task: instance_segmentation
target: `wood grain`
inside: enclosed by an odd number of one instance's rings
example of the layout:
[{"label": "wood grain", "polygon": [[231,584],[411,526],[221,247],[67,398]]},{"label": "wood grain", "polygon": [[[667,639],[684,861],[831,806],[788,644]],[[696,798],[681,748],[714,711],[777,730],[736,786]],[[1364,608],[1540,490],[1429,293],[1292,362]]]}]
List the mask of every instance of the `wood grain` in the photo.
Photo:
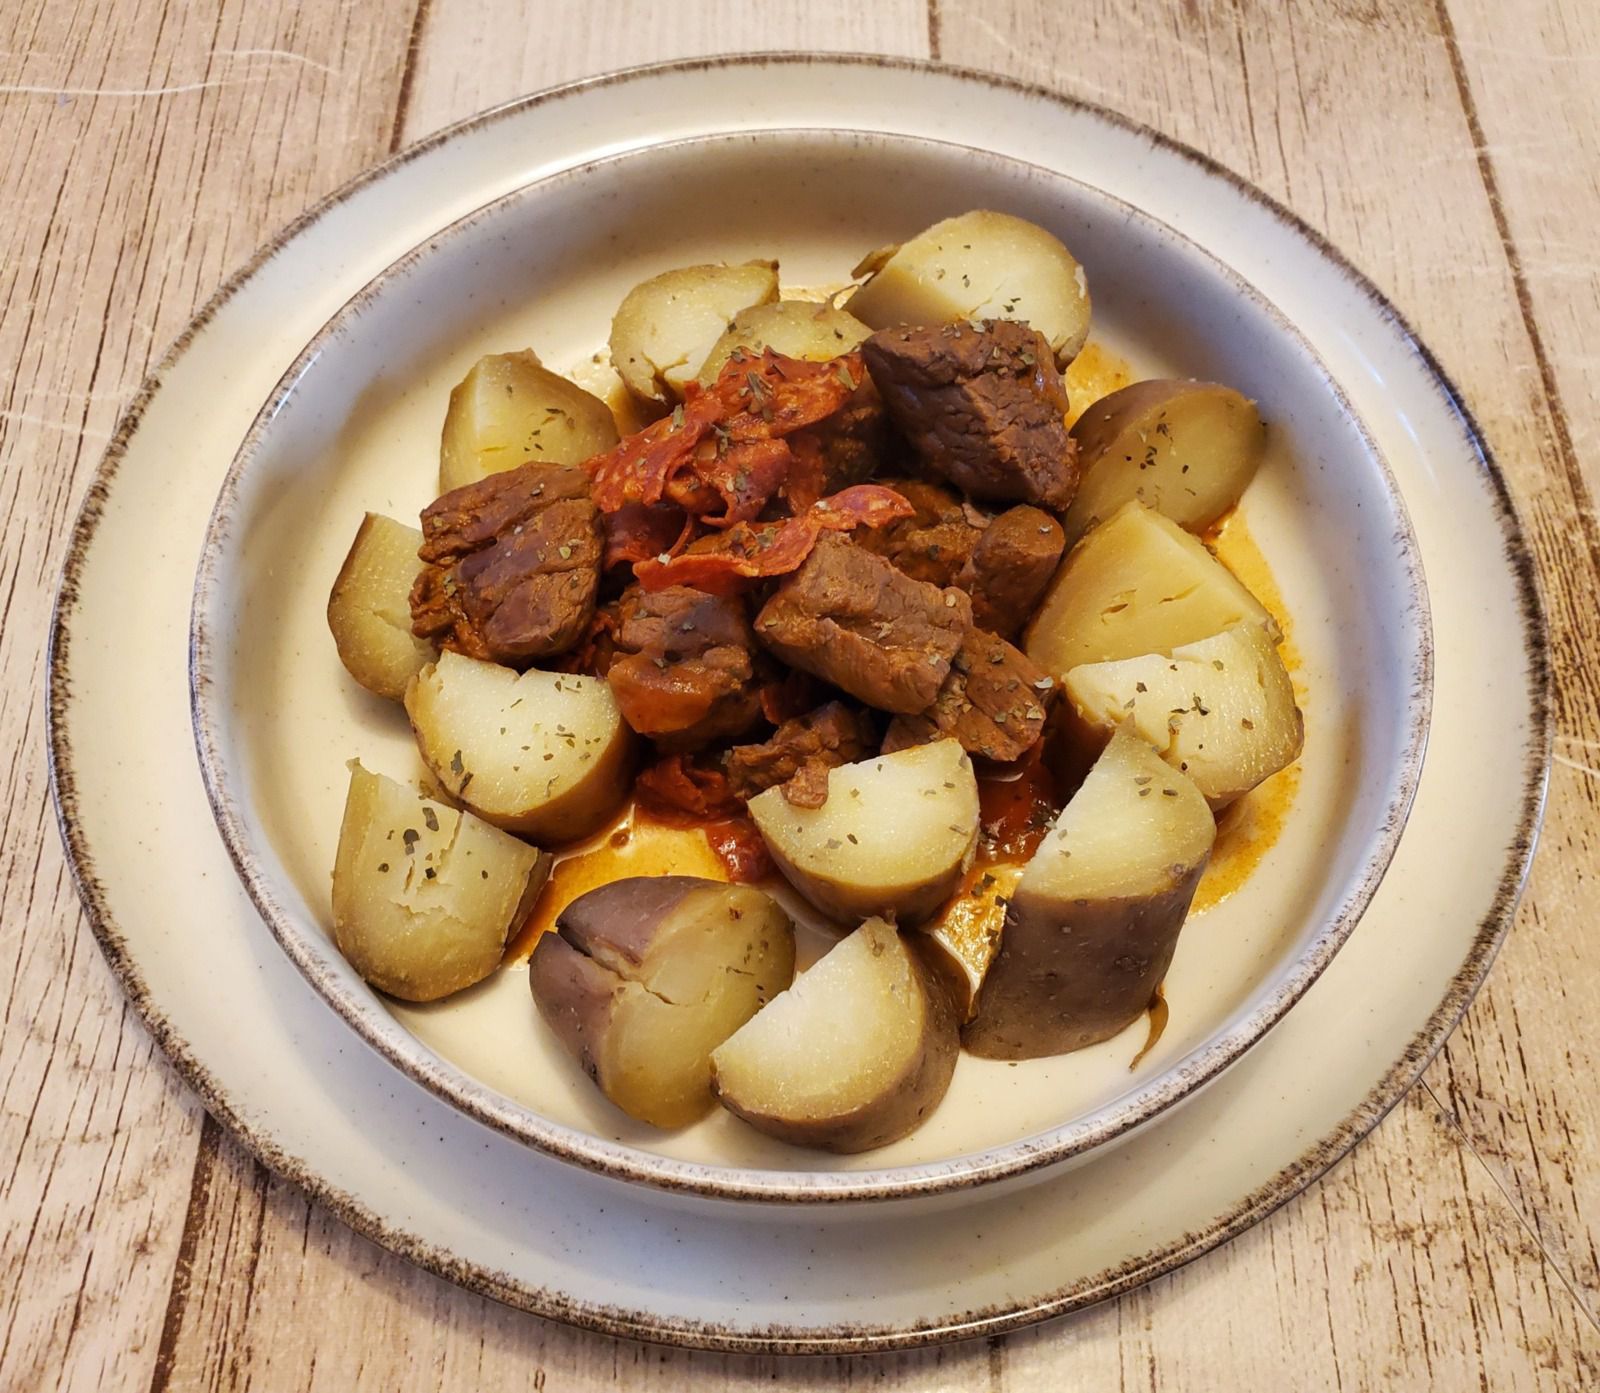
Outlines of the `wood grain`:
[{"label": "wood grain", "polygon": [[[898,0],[869,7],[836,0],[709,0],[668,8],[558,0],[532,8],[508,0],[224,5],[205,17],[167,0],[25,0],[0,18],[0,159],[13,197],[0,231],[0,361],[12,368],[0,426],[0,934],[12,966],[1,1039],[0,1387],[288,1389],[885,1387],[1012,1390],[1269,1387],[1571,1389],[1600,1383],[1596,1064],[1600,966],[1586,948],[1586,897],[1600,863],[1600,607],[1592,501],[1600,360],[1584,341],[1600,295],[1592,228],[1600,209],[1600,17],[1578,0],[1501,7],[1492,0],[1335,0],[1178,7],[1147,0]],[[518,92],[636,61],[739,48],[850,48],[925,55],[932,44],[946,60],[1005,71],[1109,104],[1203,149],[1273,192],[1351,253],[1439,351],[1474,407],[1528,517],[1550,601],[1561,735],[1547,831],[1528,900],[1485,992],[1419,1089],[1330,1177],[1221,1252],[1107,1306],[994,1342],[870,1359],[777,1361],[663,1351],[576,1333],[466,1295],[375,1248],[253,1163],[178,1087],[128,1012],[81,923],[47,807],[38,698],[49,597],[70,515],[118,408],[168,336],[269,230],[390,148]]]}]

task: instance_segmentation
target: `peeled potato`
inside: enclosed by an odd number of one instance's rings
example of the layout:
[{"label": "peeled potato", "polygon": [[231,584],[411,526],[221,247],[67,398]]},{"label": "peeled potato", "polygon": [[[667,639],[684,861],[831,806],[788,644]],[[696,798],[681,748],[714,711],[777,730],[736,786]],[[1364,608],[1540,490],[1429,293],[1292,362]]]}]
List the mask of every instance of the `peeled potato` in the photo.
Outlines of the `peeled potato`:
[{"label": "peeled potato", "polygon": [[782,300],[742,310],[712,347],[697,376],[702,385],[711,385],[737,348],[756,354],[767,348],[790,357],[812,361],[825,361],[850,351],[872,332],[861,321],[832,303]]},{"label": "peeled potato", "polygon": [[633,1117],[664,1128],[687,1125],[712,1107],[710,1054],[794,979],[793,923],[773,899],[757,889],[682,875],[619,879],[580,896],[560,913],[556,932],[541,936],[530,961],[530,983],[538,1010],[567,1049],[612,1102]]},{"label": "peeled potato", "polygon": [[870,919],[835,947],[712,1054],[713,1086],[721,1103],[760,1131],[791,1143],[851,1154],[887,1144],[913,1131],[945,1095],[959,1051],[957,1027],[943,992],[899,933],[881,919]]},{"label": "peeled potato", "polygon": [[634,287],[624,299],[613,320],[609,346],[613,364],[629,390],[641,398],[662,403],[681,399],[685,385],[691,381],[711,350],[740,312],[777,299],[778,274],[776,261],[753,261],[738,265],[698,265],[664,272]]},{"label": "peeled potato", "polygon": [[333,586],[327,604],[327,619],[342,663],[360,685],[378,696],[400,701],[411,678],[436,656],[433,646],[412,635],[409,593],[422,564],[417,553],[423,541],[421,532],[383,515],[366,513]]},{"label": "peeled potato", "polygon": [[523,673],[447,651],[411,683],[404,701],[423,761],[448,794],[494,825],[547,842],[569,842],[593,832],[611,815],[629,790],[632,738],[606,682],[596,678],[531,670]]},{"label": "peeled potato", "polygon": [[441,436],[440,489],[441,494],[489,475],[528,463],[577,464],[611,448],[620,439],[615,421],[606,403],[544,367],[531,349],[517,352],[484,356],[452,391]]},{"label": "peeled potato", "polygon": [[1254,597],[1199,541],[1169,519],[1134,500],[1089,533],[1070,551],[1023,636],[1026,655],[1058,680],[1075,666],[1162,651],[1209,636],[1238,623],[1254,624],[1275,641],[1282,636],[1274,619]]},{"label": "peeled potato", "polygon": [[1303,743],[1303,719],[1296,705],[1292,682],[1274,645],[1259,627],[1243,624],[1201,641],[1173,648],[1172,652],[1080,666],[1067,672],[1063,686],[1080,722],[1102,740],[1126,720],[1172,765],[1188,774],[1215,810],[1221,808],[1295,760]]},{"label": "peeled potato", "polygon": [[1089,333],[1090,299],[1082,267],[1060,241],[1034,223],[1006,214],[980,209],[939,222],[908,242],[870,255],[855,272],[873,271],[872,276],[845,305],[851,314],[874,330],[902,325],[928,326],[968,319],[1008,319],[1025,321],[1046,337],[1059,363],[1065,365],[1080,351]]},{"label": "peeled potato", "polygon": [[1065,1053],[1114,1036],[1144,1012],[1171,963],[1180,931],[1215,838],[1215,825],[1206,801],[1192,781],[1169,766],[1129,727],[1118,730],[1027,866],[1008,903],[998,951],[984,976],[973,1017],[963,1032],[963,1045],[974,1053],[992,1058],[1023,1059]]},{"label": "peeled potato", "polygon": [[906,925],[928,917],[948,897],[971,862],[977,838],[979,813],[977,785],[970,758],[955,739],[945,739],[831,769],[826,803],[814,810],[792,806],[776,786],[752,798],[747,807],[778,867],[795,888],[823,914],[849,922],[873,915],[891,916]]},{"label": "peeled potato", "polygon": [[549,856],[457,808],[419,797],[414,791],[353,763],[333,875],[332,905],[335,943],[365,980],[394,997],[418,1002],[435,1000],[481,981],[498,967],[509,933],[525,919],[549,871]]},{"label": "peeled potato", "polygon": [[1097,400],[1079,418],[1071,432],[1078,444],[1080,485],[1065,519],[1069,537],[1078,537],[1134,497],[1191,531],[1203,530],[1235,505],[1259,466],[1265,444],[1265,428],[1255,404],[1228,386],[1189,380],[1152,380],[1133,384]]}]

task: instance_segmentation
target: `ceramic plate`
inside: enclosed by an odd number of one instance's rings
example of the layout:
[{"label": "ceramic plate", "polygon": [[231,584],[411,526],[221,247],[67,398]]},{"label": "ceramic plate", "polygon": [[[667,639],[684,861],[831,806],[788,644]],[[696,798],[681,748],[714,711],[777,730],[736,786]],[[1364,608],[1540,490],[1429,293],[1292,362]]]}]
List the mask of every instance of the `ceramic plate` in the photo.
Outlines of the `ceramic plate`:
[{"label": "ceramic plate", "polygon": [[[1548,745],[1542,634],[1525,550],[1498,476],[1452,390],[1391,309],[1337,255],[1269,202],[1200,159],[1102,112],[993,79],[880,60],[786,58],[672,65],[577,85],[493,111],[410,150],[303,219],[218,295],[147,385],[114,443],[80,522],[61,596],[52,662],[52,755],[63,829],[97,933],[145,1018],[210,1107],[271,1164],[316,1192],[365,1233],[459,1281],[529,1308],[621,1333],[719,1346],[821,1349],[876,1347],[993,1331],[1103,1297],[1200,1253],[1286,1199],[1366,1130],[1410,1083],[1471,997],[1505,928],[1531,850]],[[210,818],[188,734],[184,669],[190,581],[201,555],[210,499],[273,385],[332,315],[386,266],[479,207],[597,160],[717,134],[869,131],[980,151],[1067,180],[1138,227],[1171,226],[1290,324],[1399,482],[1433,598],[1437,700],[1427,759],[1394,864],[1340,955],[1268,1038],[1185,1107],[1057,1175],[944,1198],[938,1224],[917,1222],[930,1198],[824,1207],[731,1206],[620,1183],[547,1158],[439,1101],[361,1045],[285,958],[237,885]],[[1393,688],[1346,684],[1332,665],[1328,701],[1348,700],[1352,731],[1389,729],[1368,702]],[[1392,805],[1394,761],[1351,766],[1347,803]],[[425,364],[441,383],[482,344],[462,342]],[[392,499],[366,499],[400,513],[415,505],[403,474]],[[1299,572],[1268,549],[1290,587]],[[1198,1043],[1177,1040],[1169,1066]]]}]

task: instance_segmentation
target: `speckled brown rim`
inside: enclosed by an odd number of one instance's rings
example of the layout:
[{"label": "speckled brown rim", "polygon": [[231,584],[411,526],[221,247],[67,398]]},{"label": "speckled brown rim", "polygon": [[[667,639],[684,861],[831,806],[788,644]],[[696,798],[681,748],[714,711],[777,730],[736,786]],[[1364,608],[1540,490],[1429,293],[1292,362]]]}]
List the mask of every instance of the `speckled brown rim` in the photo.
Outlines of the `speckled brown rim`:
[{"label": "speckled brown rim", "polygon": [[[92,930],[134,1007],[171,1062],[208,1108],[261,1162],[315,1196],[357,1231],[443,1278],[509,1304],[601,1333],[710,1349],[788,1354],[887,1350],[1000,1333],[1107,1299],[1184,1265],[1258,1222],[1330,1168],[1401,1099],[1452,1031],[1480,986],[1510,925],[1531,862],[1543,805],[1552,740],[1551,673],[1536,567],[1504,479],[1459,391],[1401,314],[1325,237],[1218,161],[1102,107],[999,75],[879,55],[774,54],[669,63],[587,79],[512,102],[440,131],[366,173],[298,218],[222,286],[147,377],[118,425],[76,520],[56,600],[47,655],[47,728],[52,792],[68,860]],[[574,93],[661,72],[689,72],[736,64],[804,65],[810,63],[927,71],[1085,112],[1183,158],[1255,201],[1334,266],[1410,344],[1460,426],[1463,442],[1480,461],[1520,601],[1531,733],[1525,755],[1518,821],[1495,894],[1458,972],[1421,1029],[1358,1107],[1298,1159],[1207,1226],[1021,1308],[990,1307],[923,1324],[833,1331],[774,1327],[761,1334],[737,1333],[701,1322],[669,1320],[582,1303],[459,1260],[451,1253],[391,1225],[356,1198],[311,1172],[242,1114],[152,1000],[109,905],[76,814],[76,783],[68,723],[72,689],[68,666],[80,578],[126,447],[166,374],[194,336],[258,269],[299,232],[354,192],[465,131]]]},{"label": "speckled brown rim", "polygon": [[[776,128],[677,139],[578,163],[511,190],[444,226],[373,276],[332,315],[288,367],[256,416],[224,478],[205,536],[194,588],[190,649],[191,715],[201,770],[212,812],[239,878],[280,945],[321,996],[362,1039],[415,1082],[480,1122],[526,1145],[616,1179],[721,1200],[797,1203],[837,1203],[912,1198],[999,1182],[1080,1157],[1153,1121],[1239,1060],[1294,1006],[1332,961],[1366,911],[1397,849],[1419,780],[1432,700],[1432,630],[1419,552],[1400,490],[1375,442],[1310,343],[1275,305],[1223,262],[1175,229],[1121,199],[1051,169],[948,140],[860,131]],[[1378,470],[1395,523],[1390,542],[1407,588],[1403,613],[1406,705],[1398,756],[1385,773],[1389,794],[1354,874],[1340,887],[1338,903],[1255,1006],[1138,1088],[1084,1116],[1001,1146],[918,1165],[830,1172],[724,1166],[673,1159],[557,1123],[481,1082],[397,1025],[379,996],[354,978],[322,929],[275,894],[271,850],[262,843],[227,756],[228,694],[216,676],[231,633],[224,576],[236,550],[241,491],[274,426],[313,366],[334,351],[343,330],[381,296],[404,293],[404,278],[451,243],[511,205],[614,165],[682,148],[714,148],[805,138],[892,141],[898,146],[946,151],[1081,190],[1084,196],[1140,224],[1203,273],[1218,277],[1236,298],[1249,300],[1303,356]]]}]

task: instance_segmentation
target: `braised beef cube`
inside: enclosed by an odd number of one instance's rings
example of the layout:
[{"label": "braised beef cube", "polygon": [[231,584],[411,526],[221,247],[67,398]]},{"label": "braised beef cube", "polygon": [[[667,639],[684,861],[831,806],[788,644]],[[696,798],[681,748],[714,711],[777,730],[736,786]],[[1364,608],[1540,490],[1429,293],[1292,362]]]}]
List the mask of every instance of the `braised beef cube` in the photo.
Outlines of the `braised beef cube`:
[{"label": "braised beef cube", "polygon": [[599,582],[602,538],[598,512],[588,496],[586,476],[581,468],[532,464],[481,479],[442,496],[422,512],[424,542],[418,554],[425,563],[410,594],[413,633],[468,656],[517,666],[565,652],[584,636],[592,616]]},{"label": "braised beef cube", "polygon": [[823,535],[805,563],[781,584],[757,616],[756,629],[760,641],[783,661],[830,682],[869,705],[892,713],[915,713],[925,710],[937,695],[971,620],[971,601],[964,592],[911,579],[889,562],[834,534]]},{"label": "braised beef cube", "polygon": [[883,401],[870,377],[865,377],[856,392],[835,412],[791,438],[790,444],[805,459],[808,443],[816,447],[817,474],[799,498],[790,494],[790,504],[798,511],[819,498],[869,480],[889,463],[896,444]]},{"label": "braised beef cube", "polygon": [[613,655],[605,674],[625,720],[637,732],[655,739],[666,750],[685,750],[746,733],[762,720],[760,686],[765,675],[755,653],[754,638],[741,599],[714,596],[681,585],[649,593],[632,586],[620,600]]},{"label": "braised beef cube", "polygon": [[890,479],[882,481],[912,503],[914,515],[881,528],[861,530],[856,543],[887,559],[912,578],[943,586],[962,584],[961,578],[982,533],[986,518],[945,485],[921,480]]},{"label": "braised beef cube", "polygon": [[724,765],[731,788],[737,797],[746,801],[769,787],[781,786],[784,798],[795,807],[820,808],[827,799],[829,769],[865,758],[875,745],[875,728],[867,712],[840,701],[832,701],[802,716],[784,721],[767,741],[729,749]]},{"label": "braised beef cube", "polygon": [[964,321],[938,327],[885,329],[873,334],[862,346],[865,362],[892,419],[925,467],[954,483],[974,500],[1042,504],[1061,510],[1070,503],[1077,486],[1076,444],[1066,431],[1066,392],[1045,339],[1025,324],[997,319],[975,326]]},{"label": "braised beef cube", "polygon": [[1013,645],[993,634],[974,627],[967,635],[935,702],[922,714],[899,716],[891,723],[883,744],[884,753],[953,736],[973,755],[1005,764],[1019,758],[1041,738],[1047,713],[1047,699],[1054,687],[1053,680]]},{"label": "braised beef cube", "polygon": [[975,624],[1008,639],[1017,635],[1030,617],[1057,570],[1065,544],[1064,530],[1053,516],[1032,506],[1018,506],[999,513],[979,535],[965,569],[955,582],[968,589],[973,598]]}]

